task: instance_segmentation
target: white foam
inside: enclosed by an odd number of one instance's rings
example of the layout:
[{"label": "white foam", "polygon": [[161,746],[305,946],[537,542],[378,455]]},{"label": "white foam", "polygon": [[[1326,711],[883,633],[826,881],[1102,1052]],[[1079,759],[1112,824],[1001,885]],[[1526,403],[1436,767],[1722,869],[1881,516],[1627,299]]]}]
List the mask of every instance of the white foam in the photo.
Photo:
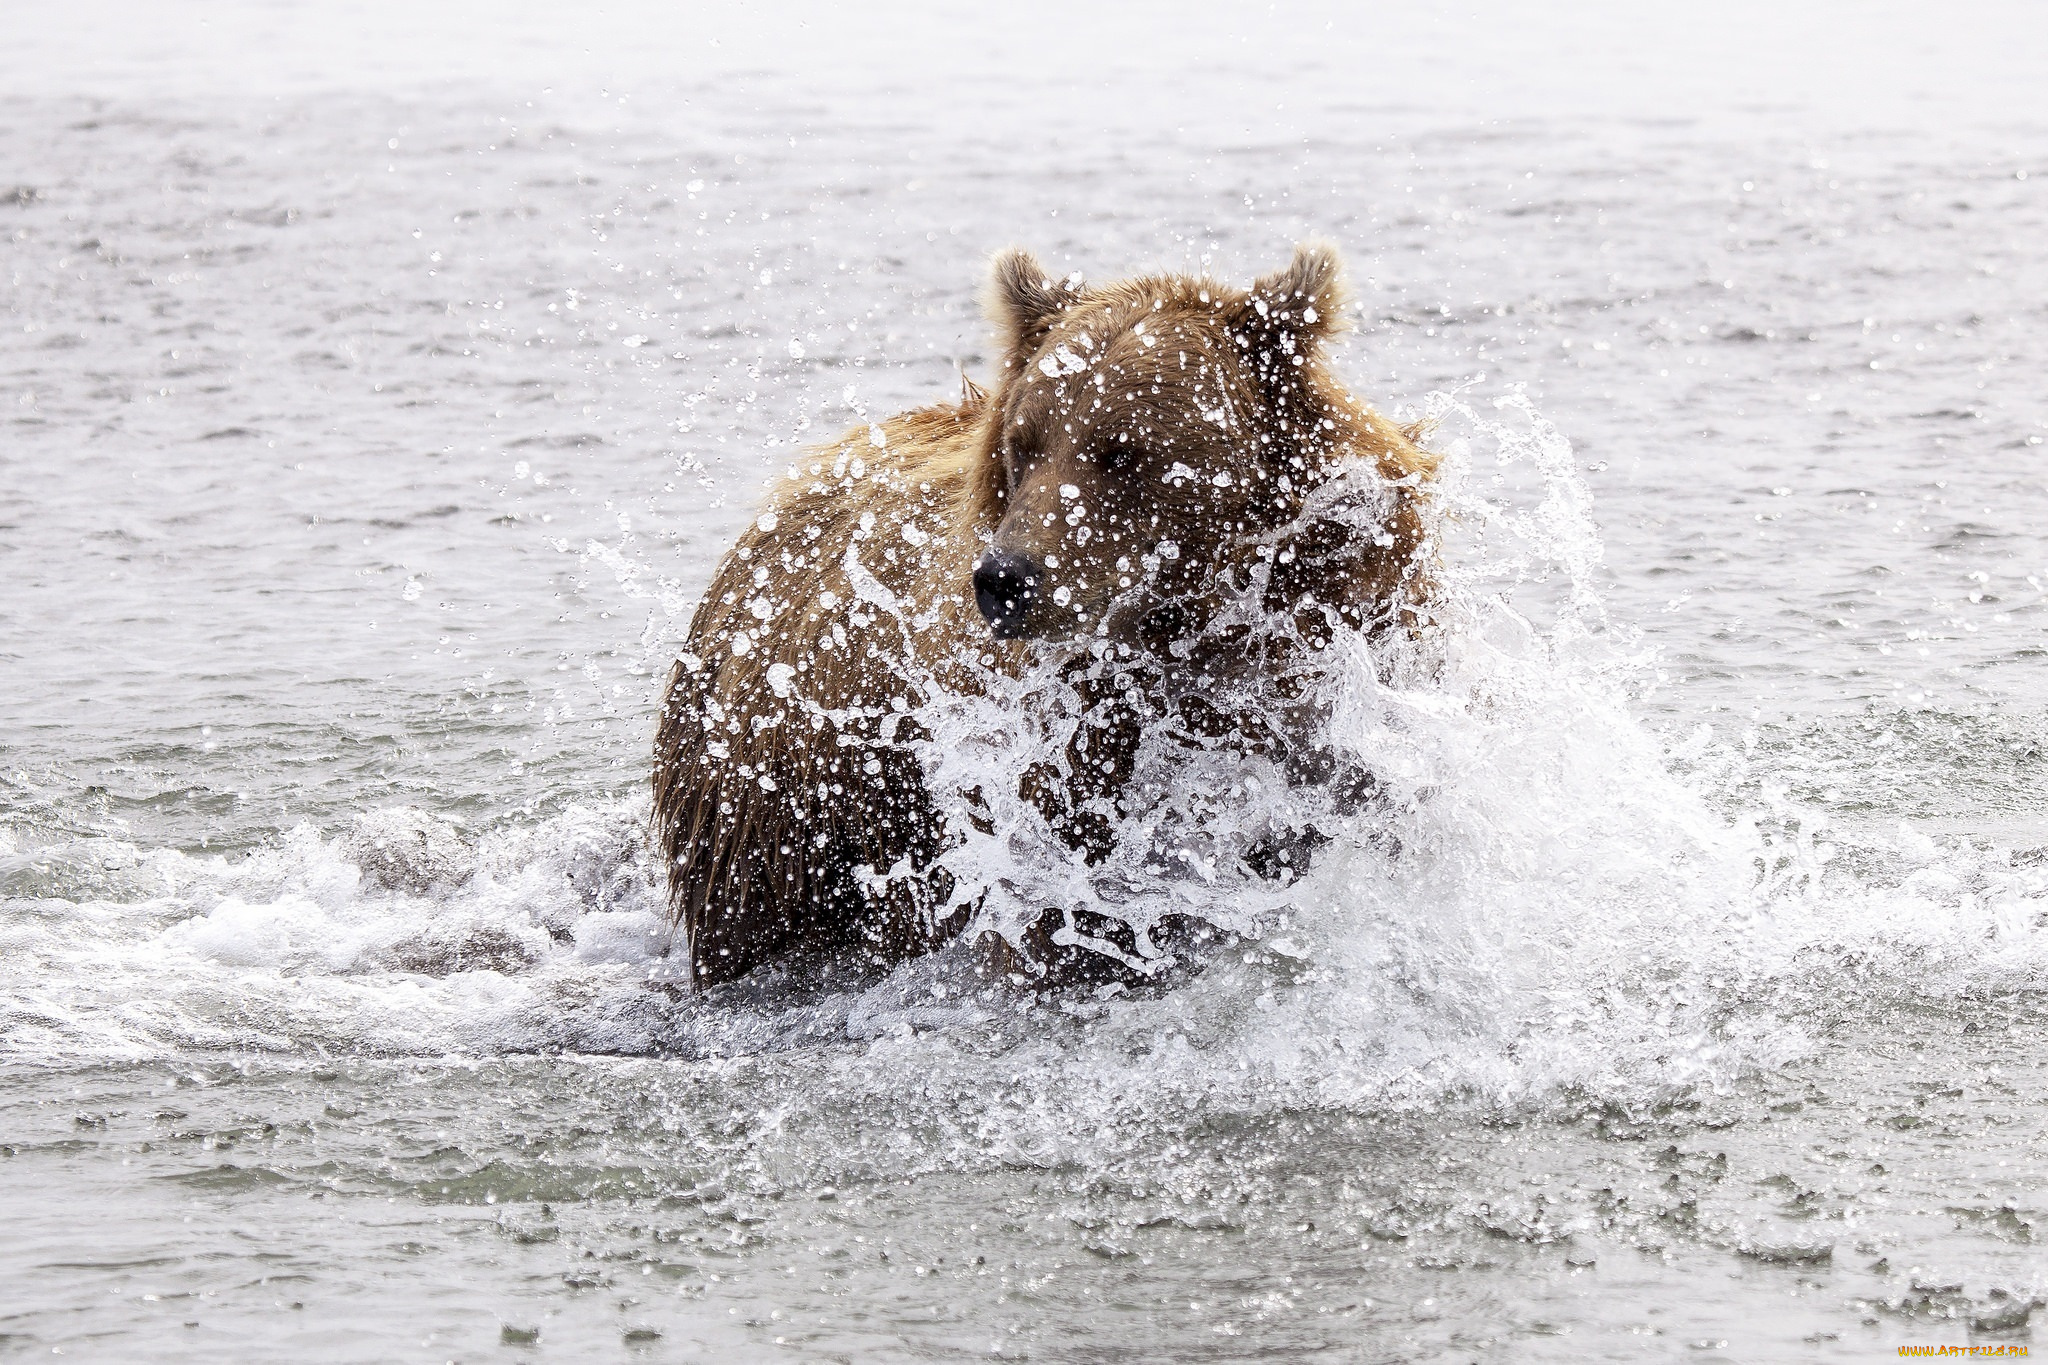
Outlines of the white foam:
[{"label": "white foam", "polygon": [[[645,862],[638,811],[577,807],[536,827],[505,829],[484,838],[460,877],[447,876],[446,847],[433,848],[441,876],[365,876],[363,863],[389,874],[388,851],[367,851],[357,829],[333,839],[301,826],[274,847],[239,861],[162,852],[149,857],[150,875],[107,888],[132,900],[87,900],[70,915],[14,924],[13,985],[36,993],[10,1005],[6,1049],[14,1061],[75,1063],[85,1057],[134,1058],[198,1047],[422,1053],[523,1050],[560,1045],[564,997],[584,1006],[608,990],[640,996],[669,939],[663,903]],[[442,834],[430,817],[383,811],[374,823],[388,835],[413,817],[422,824],[417,846],[435,846]],[[574,1037],[570,1041],[602,1050],[605,1037]],[[624,1045],[644,1049],[648,1040],[636,1034]],[[117,868],[142,860],[116,854]]]}]

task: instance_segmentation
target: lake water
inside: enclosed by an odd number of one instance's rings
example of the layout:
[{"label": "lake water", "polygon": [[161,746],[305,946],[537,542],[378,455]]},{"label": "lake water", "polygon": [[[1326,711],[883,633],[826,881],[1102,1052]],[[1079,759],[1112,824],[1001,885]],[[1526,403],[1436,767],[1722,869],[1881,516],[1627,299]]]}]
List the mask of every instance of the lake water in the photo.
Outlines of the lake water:
[{"label": "lake water", "polygon": [[[1912,43],[1820,7],[1747,68],[1727,32],[1679,31],[1643,66],[1586,11],[1560,32],[1436,29],[1168,34],[1133,74],[1111,41],[1056,75],[985,36],[978,67],[933,35],[938,9],[897,12],[952,65],[872,66],[886,32],[816,29],[790,64],[740,20],[668,77],[615,18],[591,23],[625,82],[528,13],[386,29],[327,13],[309,30],[256,3],[220,10],[227,47],[150,10],[53,15],[15,47],[0,113],[0,1164],[0,1355],[167,1359],[1865,1360],[1911,1344],[2026,1343],[2048,1287],[2048,262],[2048,118],[2019,74],[2042,37],[2024,7],[1963,7],[1917,104]],[[1249,279],[1310,234],[1345,247],[1360,307],[1340,368],[1363,397],[1441,423],[1454,638],[1433,681],[1395,689],[1353,657],[1333,735],[1416,799],[1360,819],[1260,920],[1256,939],[1169,992],[1029,999],[984,988],[948,953],[873,983],[758,981],[698,999],[676,971],[643,829],[655,693],[711,567],[795,446],[956,388],[992,364],[973,300],[988,251],[1014,241],[1098,279],[1166,266]],[[1770,84],[1838,27],[1855,68],[1788,91]],[[1564,95],[1556,63],[1584,61],[1612,77]]]}]

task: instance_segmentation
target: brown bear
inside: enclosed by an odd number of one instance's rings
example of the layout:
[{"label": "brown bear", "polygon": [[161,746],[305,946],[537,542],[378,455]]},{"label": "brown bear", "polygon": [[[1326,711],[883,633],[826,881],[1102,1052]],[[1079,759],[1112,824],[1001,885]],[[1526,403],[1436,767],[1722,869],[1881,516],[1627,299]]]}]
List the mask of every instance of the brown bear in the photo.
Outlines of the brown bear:
[{"label": "brown bear", "polygon": [[[1026,794],[1071,845],[1096,857],[1113,843],[1117,792],[1137,736],[1158,713],[1199,713],[1217,675],[1281,674],[1337,631],[1414,630],[1427,604],[1430,554],[1425,514],[1433,460],[1406,431],[1352,397],[1326,368],[1325,343],[1349,308],[1335,249],[1311,243],[1247,291],[1181,275],[1159,274],[1093,288],[1055,277],[1021,249],[995,257],[986,302],[1004,358],[993,387],[892,418],[807,452],[719,567],[695,614],[663,700],[653,772],[655,825],[696,983],[708,986],[800,949],[848,949],[883,964],[928,951],[960,932],[972,914],[935,860],[955,836],[933,802],[916,749],[922,708],[941,691],[969,691],[1047,651],[1064,651],[1097,710],[1062,760],[1032,769]],[[1288,629],[1258,638],[1213,629],[1223,604],[1250,593]],[[1220,714],[1205,723],[1249,746],[1288,746],[1291,737]],[[1371,516],[1335,515],[1331,487],[1369,484]],[[1053,951],[1046,930],[1009,950],[1009,960],[1041,973]],[[1328,758],[1308,743],[1289,756],[1292,770],[1328,777]]]}]

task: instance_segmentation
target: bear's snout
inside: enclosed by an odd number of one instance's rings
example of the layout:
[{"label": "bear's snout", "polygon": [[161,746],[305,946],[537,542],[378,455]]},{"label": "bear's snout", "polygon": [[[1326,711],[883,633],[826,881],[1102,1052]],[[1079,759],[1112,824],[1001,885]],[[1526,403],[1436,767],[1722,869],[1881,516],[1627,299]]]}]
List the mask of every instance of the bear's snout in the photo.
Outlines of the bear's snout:
[{"label": "bear's snout", "polygon": [[1044,575],[1041,566],[1025,556],[993,547],[982,556],[974,569],[973,580],[977,605],[997,638],[1008,639],[1026,634],[1024,622]]}]

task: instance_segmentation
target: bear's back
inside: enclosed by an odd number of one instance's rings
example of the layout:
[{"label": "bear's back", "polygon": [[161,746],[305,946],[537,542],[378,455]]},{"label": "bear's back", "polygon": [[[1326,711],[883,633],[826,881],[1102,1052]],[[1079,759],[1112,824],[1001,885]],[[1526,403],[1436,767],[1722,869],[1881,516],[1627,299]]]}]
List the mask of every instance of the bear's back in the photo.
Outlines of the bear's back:
[{"label": "bear's back", "polygon": [[935,678],[969,686],[957,663],[988,651],[968,590],[980,491],[979,404],[972,393],[964,403],[920,409],[808,451],[722,562],[692,619],[685,651],[672,672],[656,744],[656,823],[700,984],[736,976],[792,947],[860,942],[885,961],[926,950],[936,934],[924,896],[868,890],[862,879],[908,860],[919,868],[937,851],[937,834],[917,763],[896,741]]}]

